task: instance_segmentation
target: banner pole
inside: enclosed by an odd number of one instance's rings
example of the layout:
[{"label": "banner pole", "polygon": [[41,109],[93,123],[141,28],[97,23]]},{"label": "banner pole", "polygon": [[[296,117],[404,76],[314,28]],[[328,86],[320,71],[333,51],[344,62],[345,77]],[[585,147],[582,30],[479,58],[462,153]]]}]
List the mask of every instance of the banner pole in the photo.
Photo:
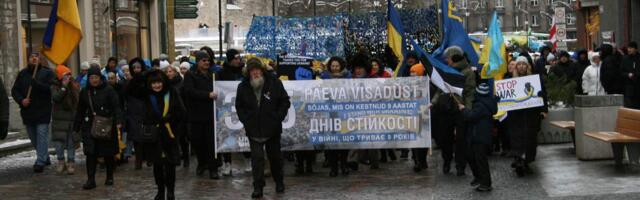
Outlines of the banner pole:
[{"label": "banner pole", "polygon": [[[216,103],[216,99],[214,99],[213,102],[213,113],[214,133],[213,138],[214,136],[214,159],[218,160],[216,159],[218,158],[217,151],[217,125],[216,127],[217,122]],[[212,83],[213,89],[212,89],[215,93],[215,86],[216,74],[214,73],[212,73]]]}]

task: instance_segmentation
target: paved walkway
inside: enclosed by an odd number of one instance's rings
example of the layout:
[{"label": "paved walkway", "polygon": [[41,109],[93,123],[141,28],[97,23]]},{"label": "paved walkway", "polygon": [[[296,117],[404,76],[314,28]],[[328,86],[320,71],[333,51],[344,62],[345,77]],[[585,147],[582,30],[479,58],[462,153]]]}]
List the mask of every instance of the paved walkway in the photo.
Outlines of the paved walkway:
[{"label": "paved walkway", "polygon": [[[365,167],[347,177],[328,178],[328,169],[319,168],[320,162],[317,163],[315,175],[295,176],[292,162],[287,162],[285,172],[286,194],[275,195],[272,181],[268,181],[265,190],[265,199],[420,199],[640,199],[640,167],[630,166],[621,171],[613,169],[613,161],[578,161],[572,154],[571,145],[544,145],[538,149],[538,160],[533,166],[535,174],[524,178],[517,178],[510,168],[510,159],[495,156],[490,159],[495,190],[489,193],[476,193],[468,184],[472,179],[468,170],[465,177],[441,174],[439,151],[435,151],[429,161],[430,169],[417,174],[412,171],[412,161],[397,161],[383,165],[381,170],[370,170]],[[135,171],[132,164],[119,167],[115,177],[115,186],[106,188],[103,184],[105,171],[100,172],[97,178],[98,188],[91,191],[82,191],[81,186],[85,180],[84,164],[80,166],[76,175],[68,176],[56,175],[50,166],[43,175],[30,173],[34,155],[33,151],[0,158],[0,199],[151,199],[156,194],[151,168],[146,167],[140,171]],[[195,176],[195,166],[190,169],[178,168],[176,194],[179,199],[248,199],[252,190],[250,174],[240,173],[217,181]]]}]

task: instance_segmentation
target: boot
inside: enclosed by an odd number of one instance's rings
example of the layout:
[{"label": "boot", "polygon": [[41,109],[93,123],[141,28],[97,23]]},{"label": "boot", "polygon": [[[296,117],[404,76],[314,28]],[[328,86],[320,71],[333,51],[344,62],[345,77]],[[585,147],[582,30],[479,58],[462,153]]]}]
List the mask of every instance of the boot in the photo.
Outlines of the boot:
[{"label": "boot", "polygon": [[276,193],[281,194],[285,192],[285,187],[283,183],[276,183]]},{"label": "boot", "polygon": [[141,160],[137,158],[136,159],[135,164],[135,168],[133,169],[137,170],[141,170],[142,168],[142,160]]},{"label": "boot", "polygon": [[251,196],[251,197],[255,199],[260,198],[264,197],[263,196],[263,188],[261,187],[255,187],[253,192]]},{"label": "boot", "polygon": [[158,186],[158,190],[156,196],[155,195],[154,200],[165,200],[165,193],[164,186]]},{"label": "boot", "polygon": [[60,160],[57,162],[56,171],[58,174],[63,174],[65,170],[66,166],[66,165],[65,161],[61,160]]},{"label": "boot", "polygon": [[218,175],[218,170],[216,169],[211,169],[209,172],[209,178],[213,180],[219,180],[220,178],[219,173]]},{"label": "boot", "polygon": [[175,200],[174,187],[167,187],[167,191],[166,198],[168,200]]},{"label": "boot", "polygon": [[73,175],[75,172],[75,163],[73,162],[68,162],[66,166],[67,170],[67,174],[69,175]]},{"label": "boot", "polygon": [[87,180],[87,182],[81,187],[85,190],[90,190],[96,188],[96,185],[95,180]]}]

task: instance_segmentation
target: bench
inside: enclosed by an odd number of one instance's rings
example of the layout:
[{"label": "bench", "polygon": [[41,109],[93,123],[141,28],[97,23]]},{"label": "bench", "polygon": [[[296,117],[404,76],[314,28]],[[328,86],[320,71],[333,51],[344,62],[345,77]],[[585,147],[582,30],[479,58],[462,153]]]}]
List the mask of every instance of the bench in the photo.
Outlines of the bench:
[{"label": "bench", "polygon": [[556,127],[564,129],[568,129],[570,131],[574,148],[576,148],[575,129],[575,121],[551,121],[550,124]]},{"label": "bench", "polygon": [[617,115],[616,122],[615,132],[606,131],[594,132],[585,132],[586,135],[595,139],[610,143],[611,143],[615,162],[616,162],[616,166],[621,166],[624,155],[624,149],[626,148],[630,163],[638,163],[640,156],[640,110],[637,110],[625,108],[620,108]]}]

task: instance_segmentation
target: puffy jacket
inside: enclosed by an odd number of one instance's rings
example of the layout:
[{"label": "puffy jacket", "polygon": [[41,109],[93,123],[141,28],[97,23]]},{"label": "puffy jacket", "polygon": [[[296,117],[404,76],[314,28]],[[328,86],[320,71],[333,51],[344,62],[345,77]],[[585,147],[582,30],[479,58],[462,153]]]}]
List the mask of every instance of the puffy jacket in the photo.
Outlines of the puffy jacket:
[{"label": "puffy jacket", "polygon": [[586,68],[582,76],[582,82],[581,84],[584,92],[588,95],[605,95],[606,93],[600,81],[600,65],[593,65],[592,63],[592,65]]},{"label": "puffy jacket", "polygon": [[473,105],[473,109],[466,108],[462,111],[465,121],[469,122],[470,126],[467,126],[469,130],[467,136],[467,140],[473,144],[483,144],[490,145],[491,143],[493,126],[494,122],[493,115],[497,113],[498,109],[497,104],[498,98],[491,95],[481,95],[477,94],[474,99]]}]

